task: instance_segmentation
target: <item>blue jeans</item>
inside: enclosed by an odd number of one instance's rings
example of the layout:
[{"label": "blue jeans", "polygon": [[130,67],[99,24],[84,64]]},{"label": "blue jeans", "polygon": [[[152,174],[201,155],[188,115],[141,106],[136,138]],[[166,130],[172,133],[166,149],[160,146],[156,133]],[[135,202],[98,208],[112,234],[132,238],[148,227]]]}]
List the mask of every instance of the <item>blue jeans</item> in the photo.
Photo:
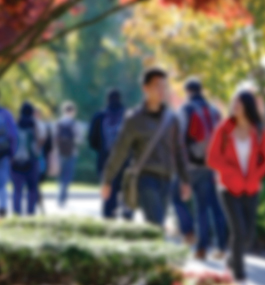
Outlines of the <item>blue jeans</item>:
[{"label": "blue jeans", "polygon": [[12,178],[14,186],[13,202],[14,212],[18,215],[22,215],[23,213],[22,209],[23,193],[23,189],[26,184],[27,188],[27,213],[28,215],[32,215],[35,213],[38,200],[38,187],[39,175],[38,162],[36,161],[31,168],[31,169],[26,172],[17,172],[13,170],[12,173]]},{"label": "blue jeans", "polygon": [[180,192],[179,181],[175,181],[174,184],[172,196],[172,200],[173,204],[176,214],[178,217],[180,229],[183,235],[187,235],[195,233],[194,232],[194,223],[192,215],[189,208],[188,207],[187,203],[183,202],[181,198]]},{"label": "blue jeans", "polygon": [[213,222],[214,229],[216,234],[217,241],[217,245],[220,250],[225,250],[227,245],[228,233],[226,220],[219,201],[215,185],[215,181],[213,172],[204,168],[199,170],[194,170],[191,175],[192,179],[192,184],[194,195],[196,209],[196,213],[198,230],[198,250],[206,250],[210,246],[211,230],[211,222]]},{"label": "blue jeans", "polygon": [[168,203],[170,199],[171,194],[172,184],[171,180],[166,178],[151,174],[145,174],[145,173],[140,176],[138,185],[139,197],[139,203],[144,213],[146,220],[151,223],[161,226],[163,225],[165,218]]},{"label": "blue jeans", "polygon": [[76,162],[76,158],[75,156],[72,156],[68,157],[61,157],[60,160],[60,174],[59,179],[60,185],[59,202],[62,206],[66,201],[68,196],[68,188],[72,181],[73,180]]},{"label": "blue jeans", "polygon": [[7,209],[7,203],[8,199],[7,194],[7,184],[9,180],[10,176],[10,161],[8,157],[4,158],[3,157],[0,161],[0,210],[6,211]]}]

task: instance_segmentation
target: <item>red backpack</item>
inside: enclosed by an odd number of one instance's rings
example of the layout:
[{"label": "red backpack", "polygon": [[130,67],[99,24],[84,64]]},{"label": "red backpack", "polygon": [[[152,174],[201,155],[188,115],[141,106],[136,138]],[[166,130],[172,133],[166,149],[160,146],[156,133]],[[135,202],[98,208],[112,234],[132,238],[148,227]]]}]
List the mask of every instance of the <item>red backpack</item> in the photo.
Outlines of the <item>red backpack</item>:
[{"label": "red backpack", "polygon": [[203,104],[195,102],[190,103],[191,110],[190,115],[186,136],[186,140],[189,158],[192,163],[199,164],[204,164],[208,149],[208,146],[214,130],[220,120],[220,116],[217,110],[209,104]]}]

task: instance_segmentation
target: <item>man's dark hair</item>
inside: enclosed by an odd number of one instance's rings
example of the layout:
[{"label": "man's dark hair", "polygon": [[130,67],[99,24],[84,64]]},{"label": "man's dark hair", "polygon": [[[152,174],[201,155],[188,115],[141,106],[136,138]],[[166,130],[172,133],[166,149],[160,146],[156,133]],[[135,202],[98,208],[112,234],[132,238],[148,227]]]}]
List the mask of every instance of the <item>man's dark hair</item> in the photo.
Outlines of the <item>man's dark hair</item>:
[{"label": "man's dark hair", "polygon": [[192,77],[188,79],[187,80],[185,83],[185,90],[192,93],[201,93],[202,91],[202,85],[201,81],[197,78],[196,77]]},{"label": "man's dark hair", "polygon": [[142,83],[143,85],[147,85],[155,78],[161,78],[166,79],[168,77],[167,73],[163,69],[157,68],[153,68],[145,71],[142,77]]}]

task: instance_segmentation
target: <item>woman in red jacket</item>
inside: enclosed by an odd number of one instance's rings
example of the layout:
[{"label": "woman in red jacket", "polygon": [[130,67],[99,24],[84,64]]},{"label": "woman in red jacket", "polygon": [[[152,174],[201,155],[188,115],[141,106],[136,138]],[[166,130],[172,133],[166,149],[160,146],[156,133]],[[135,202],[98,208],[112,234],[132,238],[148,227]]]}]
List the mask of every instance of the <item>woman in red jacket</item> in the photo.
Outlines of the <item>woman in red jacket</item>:
[{"label": "woman in red jacket", "polygon": [[260,118],[257,108],[254,96],[249,91],[245,91],[238,94],[233,103],[231,117],[221,124],[216,132],[210,145],[208,160],[209,166],[217,171],[222,200],[229,223],[231,238],[231,257],[228,262],[234,273],[236,279],[243,285],[246,277],[243,261],[244,251],[251,246],[255,229],[255,221],[258,199],[258,195],[261,184],[261,180],[265,174],[265,141]]}]

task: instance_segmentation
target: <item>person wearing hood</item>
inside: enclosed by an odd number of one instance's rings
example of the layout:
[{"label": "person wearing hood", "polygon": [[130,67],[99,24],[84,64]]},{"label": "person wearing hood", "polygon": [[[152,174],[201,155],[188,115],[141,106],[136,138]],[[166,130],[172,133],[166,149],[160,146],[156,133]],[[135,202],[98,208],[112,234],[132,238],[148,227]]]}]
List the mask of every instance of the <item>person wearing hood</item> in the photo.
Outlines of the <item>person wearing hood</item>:
[{"label": "person wearing hood", "polygon": [[0,107],[0,217],[4,217],[7,213],[7,202],[8,200],[7,195],[7,191],[6,187],[8,182],[10,178],[10,162],[16,150],[17,146],[17,129],[16,124],[13,117],[9,111],[2,107]]},{"label": "person wearing hood", "polygon": [[[92,119],[90,126],[88,137],[89,146],[96,152],[97,156],[97,170],[99,178],[103,177],[102,176],[103,172],[106,162],[109,157],[117,138],[122,124],[124,119],[125,112],[125,108],[122,100],[122,96],[120,91],[116,89],[113,89],[108,92],[107,97],[107,105],[105,110],[96,113]],[[109,198],[104,202],[102,211],[105,218],[115,218],[117,210],[119,206],[119,195],[121,188],[122,175],[124,170],[125,166],[123,166],[114,180],[112,184],[112,192]],[[123,215],[125,218],[130,219],[132,214],[129,210],[125,208]]]},{"label": "person wearing hood", "polygon": [[34,115],[35,110],[32,104],[26,101],[21,108],[20,114],[18,122],[18,146],[13,157],[12,162],[12,177],[14,188],[14,212],[18,215],[22,215],[24,211],[22,210],[23,189],[26,185],[28,193],[27,198],[27,214],[32,215],[35,213],[37,201],[38,191],[38,183],[39,171],[38,166],[39,150],[39,146],[37,130]]}]

